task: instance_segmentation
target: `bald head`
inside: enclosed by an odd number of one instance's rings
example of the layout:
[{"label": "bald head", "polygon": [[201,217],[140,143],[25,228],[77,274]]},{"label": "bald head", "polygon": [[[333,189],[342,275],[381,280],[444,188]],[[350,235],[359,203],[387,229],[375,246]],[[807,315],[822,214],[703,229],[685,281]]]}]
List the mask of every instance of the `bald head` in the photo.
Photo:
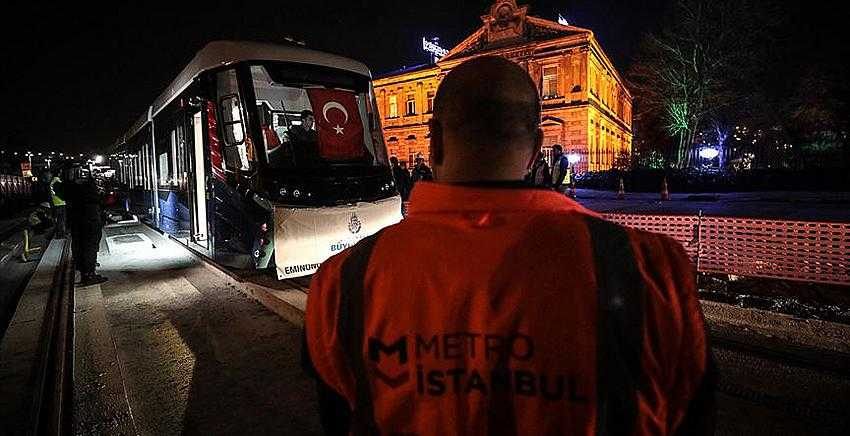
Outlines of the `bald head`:
[{"label": "bald head", "polygon": [[540,105],[538,92],[528,73],[516,64],[499,57],[480,57],[464,63],[451,71],[441,83],[435,98],[433,118],[431,122],[431,143],[432,161],[436,180],[451,183],[491,181],[522,180],[528,164],[539,148],[542,137],[539,130]]}]

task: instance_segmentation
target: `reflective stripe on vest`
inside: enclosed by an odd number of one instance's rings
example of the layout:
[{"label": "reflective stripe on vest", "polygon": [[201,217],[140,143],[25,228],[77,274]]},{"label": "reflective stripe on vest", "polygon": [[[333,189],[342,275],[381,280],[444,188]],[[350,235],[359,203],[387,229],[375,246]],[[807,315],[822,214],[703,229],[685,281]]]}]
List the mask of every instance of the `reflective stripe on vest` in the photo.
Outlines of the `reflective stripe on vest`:
[{"label": "reflective stripe on vest", "polygon": [[367,435],[378,435],[379,431],[376,423],[369,381],[366,372],[363,350],[365,335],[365,326],[364,283],[365,275],[374,246],[381,232],[379,232],[369,237],[365,238],[351,248],[351,252],[341,266],[340,305],[339,311],[338,334],[343,343],[344,350],[355,377],[355,388],[356,396],[354,408],[351,412],[351,432],[354,436]]},{"label": "reflective stripe on vest", "polygon": [[637,392],[642,381],[641,357],[643,338],[643,311],[645,293],[627,231],[618,225],[598,218],[588,217],[586,221],[592,242],[597,290],[597,404],[596,435],[628,435],[633,433],[637,418]]}]

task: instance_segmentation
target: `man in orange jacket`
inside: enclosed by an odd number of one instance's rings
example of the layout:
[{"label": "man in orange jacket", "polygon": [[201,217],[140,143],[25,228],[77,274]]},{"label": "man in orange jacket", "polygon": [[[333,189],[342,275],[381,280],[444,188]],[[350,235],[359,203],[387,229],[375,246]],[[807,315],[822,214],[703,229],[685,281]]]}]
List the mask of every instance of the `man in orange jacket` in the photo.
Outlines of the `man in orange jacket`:
[{"label": "man in orange jacket", "polygon": [[[408,218],[328,260],[313,278],[305,315],[307,360],[318,380],[321,417],[327,433],[431,435],[486,434],[654,435],[711,433],[712,429],[713,393],[709,351],[692,268],[681,246],[665,236],[624,228],[604,220],[554,191],[526,187],[522,182],[527,167],[541,146],[539,96],[527,72],[502,58],[481,57],[458,66],[444,79],[437,93],[431,131],[431,153],[436,182],[419,183],[413,190]],[[478,159],[485,152],[492,158]]]}]

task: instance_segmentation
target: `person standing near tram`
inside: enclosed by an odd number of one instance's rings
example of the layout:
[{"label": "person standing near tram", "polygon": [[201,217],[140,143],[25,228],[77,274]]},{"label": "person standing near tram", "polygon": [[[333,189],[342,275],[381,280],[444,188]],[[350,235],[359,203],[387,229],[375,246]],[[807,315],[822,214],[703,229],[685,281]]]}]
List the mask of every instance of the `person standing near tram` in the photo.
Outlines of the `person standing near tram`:
[{"label": "person standing near tram", "polygon": [[94,178],[89,174],[77,179],[69,188],[70,214],[72,241],[72,249],[75,269],[81,273],[81,279],[80,286],[89,286],[106,282],[107,278],[96,273],[97,259],[103,228],[102,207],[103,197]]},{"label": "person standing near tram", "polygon": [[394,180],[398,191],[401,196],[403,201],[407,201],[410,191],[412,183],[410,174],[407,169],[401,166],[397,157],[393,155],[390,160]]},{"label": "person standing near tram", "polygon": [[552,150],[553,155],[552,172],[551,171],[552,180],[551,185],[553,189],[563,194],[567,191],[567,186],[571,181],[569,179],[571,171],[569,160],[566,154],[564,153],[563,148],[560,144],[554,144]]},{"label": "person standing near tram", "polygon": [[433,180],[433,174],[431,168],[425,163],[425,159],[419,154],[415,159],[415,164],[411,172],[412,174],[412,182],[415,186],[415,184],[420,181],[429,181]]},{"label": "person standing near tram", "polygon": [[539,151],[529,170],[527,177],[527,181],[529,185],[539,187],[550,187],[552,182],[552,176],[550,166],[543,152]]},{"label": "person standing near tram", "polygon": [[52,171],[48,170],[45,174],[45,177],[48,181],[50,201],[55,228],[54,237],[59,238],[65,238],[66,234],[66,215],[65,186],[62,180],[58,175],[54,175]]}]

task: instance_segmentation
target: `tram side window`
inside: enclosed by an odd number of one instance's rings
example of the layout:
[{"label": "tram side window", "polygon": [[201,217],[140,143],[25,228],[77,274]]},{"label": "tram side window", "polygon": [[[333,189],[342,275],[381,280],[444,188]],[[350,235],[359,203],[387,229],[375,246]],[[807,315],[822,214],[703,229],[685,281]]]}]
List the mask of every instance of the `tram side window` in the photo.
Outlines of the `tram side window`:
[{"label": "tram side window", "polygon": [[222,98],[220,102],[223,119],[225,138],[227,145],[232,146],[237,146],[244,143],[244,127],[241,118],[241,110],[238,97],[237,95],[229,95]]},{"label": "tram side window", "polygon": [[132,189],[133,185],[132,180],[132,160],[131,156],[125,156],[121,163],[122,171],[122,182],[130,188]]},{"label": "tram side window", "polygon": [[224,141],[224,152],[227,168],[238,168],[244,171],[250,171],[253,166],[253,158],[254,154],[250,141],[246,138],[236,72],[232,69],[217,73],[217,87],[219,110]]},{"label": "tram side window", "polygon": [[186,189],[188,180],[187,179],[188,168],[187,141],[184,124],[180,123],[177,127],[176,132],[176,158],[175,162],[176,170],[176,177],[178,181],[178,184],[181,189]]},{"label": "tram side window", "polygon": [[169,156],[167,152],[164,152],[158,155],[159,182],[159,186],[168,186],[171,182],[171,178],[169,160]]},{"label": "tram side window", "polygon": [[170,125],[170,120],[164,119],[157,125],[156,132],[156,155],[154,157],[155,170],[154,185],[163,188],[168,188],[174,185],[176,175],[174,161],[175,133],[173,129]]}]

